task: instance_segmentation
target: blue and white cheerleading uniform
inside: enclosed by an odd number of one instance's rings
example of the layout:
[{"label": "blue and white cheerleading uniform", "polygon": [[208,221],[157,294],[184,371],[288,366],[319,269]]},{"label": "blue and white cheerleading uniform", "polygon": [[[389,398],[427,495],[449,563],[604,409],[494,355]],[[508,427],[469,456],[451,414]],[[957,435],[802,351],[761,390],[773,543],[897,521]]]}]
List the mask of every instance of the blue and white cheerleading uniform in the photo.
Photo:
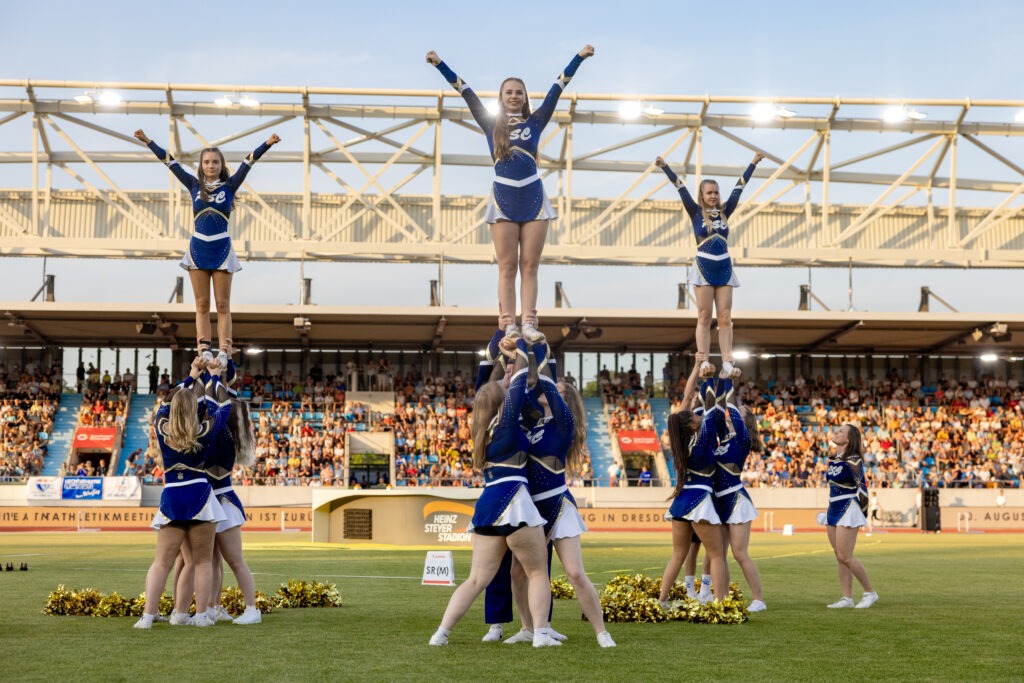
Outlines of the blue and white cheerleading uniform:
[{"label": "blue and white cheerleading uniform", "polygon": [[[218,523],[216,532],[220,533],[245,524],[244,508],[237,494],[232,488],[231,477],[235,461],[235,444],[229,429],[224,429],[211,445],[210,456],[206,462],[206,475],[214,495],[223,508],[226,519]],[[224,383],[210,384],[207,389],[206,400],[215,409],[223,405],[230,406],[231,400],[238,395],[233,386],[237,375],[233,360],[229,360],[224,377]],[[212,391],[215,387],[219,392]]]},{"label": "blue and white cheerleading uniform", "polygon": [[827,482],[829,486],[829,504],[827,512],[827,526],[861,527],[866,525],[867,490],[864,482],[862,461],[851,462],[843,460],[829,460],[826,475]]},{"label": "blue and white cheerleading uniform", "polygon": [[[226,517],[206,477],[205,463],[212,453],[215,443],[227,430],[226,424],[231,408],[230,403],[222,407],[212,408],[204,398],[198,395],[200,431],[199,436],[200,449],[194,453],[178,452],[167,445],[165,439],[170,417],[170,403],[176,391],[202,390],[203,386],[190,377],[169,393],[155,415],[155,429],[164,464],[164,487],[161,494],[160,507],[153,520],[152,527],[158,529],[167,524],[194,522],[222,522]],[[210,381],[216,385],[221,382],[214,376]]]},{"label": "blue and white cheerleading uniform", "polygon": [[676,496],[669,510],[669,515],[673,520],[696,522],[704,521],[714,524],[721,524],[721,520],[715,506],[713,485],[716,468],[715,444],[716,440],[715,410],[709,410],[703,414],[700,430],[692,439],[685,473],[678,473],[686,478],[682,491]]},{"label": "blue and white cheerleading uniform", "polygon": [[729,229],[727,220],[735,211],[744,187],[752,175],[755,168],[754,164],[749,165],[737,183],[722,209],[708,209],[707,214],[711,222],[710,226],[706,224],[701,207],[692,197],[682,181],[667,164],[662,168],[668,178],[677,188],[685,209],[691,220],[697,244],[696,268],[691,271],[690,283],[694,286],[740,286],[732,265],[732,261],[728,251],[728,241]]},{"label": "blue and white cheerleading uniform", "polygon": [[232,176],[225,182],[206,183],[206,191],[210,201],[204,202],[201,197],[201,182],[187,171],[170,155],[154,142],[150,141],[148,146],[186,188],[192,199],[195,230],[188,247],[179,265],[186,270],[225,271],[232,273],[241,270],[241,265],[233,249],[228,230],[228,221],[234,205],[235,196],[253,165],[270,148],[265,142],[249,154]]},{"label": "blue and white cheerleading uniform", "polygon": [[[531,499],[526,472],[530,446],[527,436],[520,424],[520,417],[526,393],[527,368],[523,368],[513,376],[501,410],[489,427],[490,435],[484,468],[485,488],[477,502],[468,530],[487,535],[507,535],[524,526],[542,526],[545,522]],[[525,356],[527,352],[526,342],[520,338],[517,342],[517,352]]]},{"label": "blue and white cheerleading uniform", "polygon": [[[740,477],[746,459],[751,449],[752,438],[738,409],[733,405],[727,405],[728,417],[733,423],[735,435],[718,448],[716,468],[713,484],[716,508],[723,523],[728,524],[745,524],[757,518],[757,510],[743,484]],[[731,384],[731,380],[722,380]]]},{"label": "blue and white cheerleading uniform", "polygon": [[530,451],[527,473],[532,499],[545,520],[545,535],[549,541],[580,536],[587,528],[578,510],[576,502],[566,484],[565,472],[567,455],[574,439],[575,426],[572,414],[557,390],[555,383],[545,375],[540,375],[538,387],[546,398],[553,416],[542,419],[529,433]]},{"label": "blue and white cheerleading uniform", "polygon": [[508,221],[520,223],[539,220],[550,220],[557,217],[545,193],[536,162],[541,134],[554,112],[562,92],[584,60],[577,53],[553,84],[541,105],[524,120],[509,124],[510,148],[508,157],[494,160],[494,117],[487,110],[473,90],[442,61],[436,66],[448,83],[462,95],[474,118],[485,134],[494,164],[495,174],[491,197],[485,216],[485,223]]}]

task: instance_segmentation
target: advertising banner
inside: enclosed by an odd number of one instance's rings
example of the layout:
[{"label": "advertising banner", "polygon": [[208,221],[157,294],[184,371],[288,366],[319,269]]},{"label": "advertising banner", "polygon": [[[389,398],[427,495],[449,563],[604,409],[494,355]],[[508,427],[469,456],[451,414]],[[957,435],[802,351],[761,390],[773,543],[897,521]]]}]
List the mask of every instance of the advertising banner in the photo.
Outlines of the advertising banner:
[{"label": "advertising banner", "polygon": [[30,501],[47,500],[60,500],[62,491],[61,478],[57,477],[29,477],[26,499]]},{"label": "advertising banner", "polygon": [[660,442],[655,432],[648,430],[619,430],[617,434],[620,450],[623,453],[636,452],[655,453],[661,450]]},{"label": "advertising banner", "polygon": [[117,427],[78,427],[75,432],[72,447],[80,451],[101,452],[111,452],[114,448],[117,432]]},{"label": "advertising banner", "polygon": [[103,493],[103,477],[67,477],[63,479],[61,498],[65,500],[101,500]]},{"label": "advertising banner", "polygon": [[105,477],[103,483],[103,492],[102,497],[106,500],[136,500],[141,501],[142,495],[142,486],[139,478],[132,476],[122,476],[118,477]]}]

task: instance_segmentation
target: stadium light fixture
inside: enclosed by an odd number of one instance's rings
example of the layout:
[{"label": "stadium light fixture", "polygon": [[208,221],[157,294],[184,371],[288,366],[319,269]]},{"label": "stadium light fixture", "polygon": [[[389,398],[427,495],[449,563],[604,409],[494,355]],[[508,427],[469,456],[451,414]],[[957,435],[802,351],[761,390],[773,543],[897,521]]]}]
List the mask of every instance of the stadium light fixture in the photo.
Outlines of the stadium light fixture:
[{"label": "stadium light fixture", "polygon": [[263,353],[263,349],[255,346],[251,346],[246,349],[246,355],[258,355]]},{"label": "stadium light fixture", "polygon": [[974,342],[979,342],[984,337],[984,333],[979,329],[975,329],[970,335]]},{"label": "stadium light fixture", "polygon": [[619,108],[620,117],[625,120],[633,120],[639,118],[644,110],[644,104],[640,101],[631,100],[622,102]]},{"label": "stadium light fixture", "polygon": [[223,95],[214,100],[214,104],[219,107],[226,108],[233,106],[233,101],[229,95]]},{"label": "stadium light fixture", "polygon": [[792,118],[796,116],[796,112],[781,106],[777,106],[775,112],[776,117],[785,119]]},{"label": "stadium light fixture", "polygon": [[760,122],[762,123],[770,121],[775,117],[775,107],[773,103],[767,102],[760,102],[762,103],[755,104],[751,112],[751,116],[755,122]]},{"label": "stadium light fixture", "polygon": [[496,116],[500,109],[498,100],[493,100],[487,102],[485,106],[486,110],[493,116]]},{"label": "stadium light fixture", "polygon": [[260,101],[250,95],[244,94],[239,98],[239,104],[244,107],[251,108],[255,108],[260,106]]},{"label": "stadium light fixture", "polygon": [[1014,118],[1015,122],[1022,123],[1024,123],[1024,110],[1018,111]]},{"label": "stadium light fixture", "polygon": [[643,108],[643,113],[649,116],[659,116],[664,114],[664,109],[653,105],[648,104]]},{"label": "stadium light fixture", "polygon": [[744,350],[735,350],[733,355],[736,360],[748,360],[751,356],[751,352]]},{"label": "stadium light fixture", "polygon": [[884,111],[882,117],[885,122],[890,123],[899,123],[907,119],[905,106],[891,106]]},{"label": "stadium light fixture", "polygon": [[98,102],[103,105],[112,106],[119,105],[122,101],[120,94],[114,91],[104,91],[98,94]]},{"label": "stadium light fixture", "polygon": [[75,101],[81,104],[88,104],[93,102],[93,99],[89,92],[85,92],[81,94],[74,97]]},{"label": "stadium light fixture", "polygon": [[767,353],[763,353],[759,355],[759,358],[763,360],[771,359],[774,355]]},{"label": "stadium light fixture", "polygon": [[986,363],[990,363],[994,362],[998,360],[998,356],[993,353],[987,353],[979,355],[979,360]]}]

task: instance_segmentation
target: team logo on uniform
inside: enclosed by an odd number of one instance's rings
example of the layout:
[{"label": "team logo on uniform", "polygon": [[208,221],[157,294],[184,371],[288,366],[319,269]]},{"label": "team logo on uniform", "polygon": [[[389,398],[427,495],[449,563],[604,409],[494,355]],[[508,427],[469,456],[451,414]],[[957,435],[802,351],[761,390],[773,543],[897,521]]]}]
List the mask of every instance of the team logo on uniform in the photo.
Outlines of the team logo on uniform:
[{"label": "team logo on uniform", "polygon": [[510,132],[510,141],[517,141],[519,140],[526,141],[532,138],[532,129],[528,128],[517,129]]}]

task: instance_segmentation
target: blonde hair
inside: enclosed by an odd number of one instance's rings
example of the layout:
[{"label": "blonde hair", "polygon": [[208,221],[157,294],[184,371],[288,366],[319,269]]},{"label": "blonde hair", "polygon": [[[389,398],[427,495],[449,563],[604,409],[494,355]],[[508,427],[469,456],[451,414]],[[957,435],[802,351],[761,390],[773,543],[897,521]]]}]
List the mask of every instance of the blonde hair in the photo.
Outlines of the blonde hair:
[{"label": "blonde hair", "polygon": [[165,436],[165,443],[174,450],[183,453],[197,453],[201,447],[199,440],[200,429],[197,400],[194,394],[187,390],[182,390],[175,393],[171,401],[169,416]]},{"label": "blonde hair", "polygon": [[583,463],[586,452],[586,443],[587,433],[585,408],[579,392],[574,385],[562,382],[560,393],[573,418],[574,424],[573,440],[566,457],[567,467],[570,471],[578,472]]},{"label": "blonde hair", "polygon": [[222,152],[218,147],[208,147],[201,150],[199,160],[200,198],[203,202],[209,202],[210,198],[206,188],[207,178],[204,173],[202,167],[203,156],[207,154],[215,154],[220,157],[221,165],[221,169],[217,181],[222,182],[226,182],[229,178],[226,161]]},{"label": "blonde hair", "polygon": [[500,410],[503,404],[506,392],[504,388],[497,382],[487,382],[477,392],[473,403],[472,424],[471,434],[473,441],[473,464],[475,469],[482,470],[486,460],[486,450],[490,440],[489,433],[490,423]]},{"label": "blonde hair", "polygon": [[710,179],[705,179],[699,184],[697,202],[701,210],[702,216],[706,227],[710,232],[711,228],[711,221],[707,211],[710,208],[719,210],[719,219],[723,229],[727,228],[726,218],[720,199],[718,205],[713,207],[709,207],[705,205],[703,197],[703,187],[708,184],[713,184],[718,187],[717,181]]},{"label": "blonde hair", "polygon": [[510,146],[508,119],[509,115],[505,109],[501,94],[506,83],[513,80],[523,86],[524,94],[524,100],[521,115],[524,119],[530,116],[531,112],[528,93],[524,82],[519,77],[509,77],[504,80],[499,88],[498,103],[498,112],[496,116],[496,121],[493,133],[493,140],[494,156],[496,160],[506,159],[510,156],[511,144]]}]

